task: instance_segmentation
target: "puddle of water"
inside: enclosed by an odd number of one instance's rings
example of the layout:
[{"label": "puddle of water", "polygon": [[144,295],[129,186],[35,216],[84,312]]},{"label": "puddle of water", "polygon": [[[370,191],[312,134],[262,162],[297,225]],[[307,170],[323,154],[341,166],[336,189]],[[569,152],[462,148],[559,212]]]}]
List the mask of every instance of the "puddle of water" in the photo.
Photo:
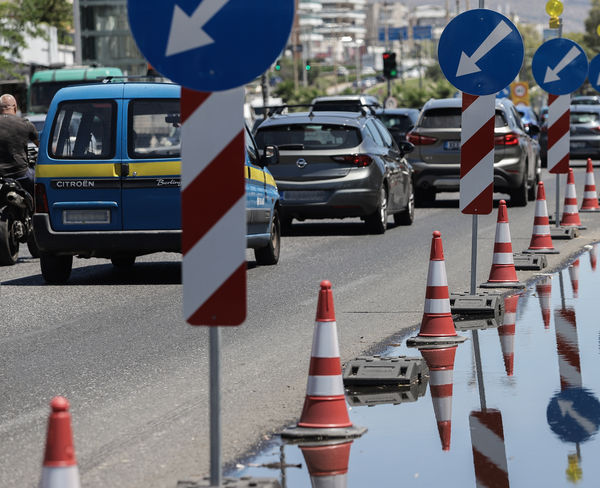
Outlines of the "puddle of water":
[{"label": "puddle of water", "polygon": [[[355,424],[368,427],[368,432],[358,439],[333,445],[316,444],[302,447],[275,442],[262,453],[246,463],[234,476],[277,477],[284,488],[347,488],[386,485],[392,482],[394,486],[495,487],[567,486],[596,487],[600,482],[600,442],[597,434],[600,426],[600,374],[598,291],[600,287],[600,273],[596,268],[598,249],[596,244],[561,272],[546,276],[519,295],[505,298],[506,313],[502,325],[477,331],[460,332],[470,340],[455,347],[421,351],[403,346],[388,349],[383,355],[423,356],[431,368],[428,380],[409,389],[376,389],[364,394],[355,394],[356,389],[347,390],[350,420]],[[251,466],[278,462],[303,465],[275,470]]]}]

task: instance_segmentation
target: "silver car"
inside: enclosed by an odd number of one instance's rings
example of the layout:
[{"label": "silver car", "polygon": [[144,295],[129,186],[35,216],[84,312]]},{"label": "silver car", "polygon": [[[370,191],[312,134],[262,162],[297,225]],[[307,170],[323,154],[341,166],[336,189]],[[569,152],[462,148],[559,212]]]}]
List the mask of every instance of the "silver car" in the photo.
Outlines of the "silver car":
[{"label": "silver car", "polygon": [[402,225],[410,225],[414,218],[414,196],[412,178],[412,168],[403,156],[414,150],[412,144],[405,142],[398,146],[387,129],[375,116],[359,112],[312,112],[276,115],[264,122],[258,129],[255,138],[260,150],[271,144],[278,146],[280,153],[279,165],[269,167],[280,191],[280,200],[283,210],[282,225],[290,225],[294,218],[301,221],[309,219],[360,217],[364,220],[371,232],[380,234],[385,232],[389,215],[393,215],[396,223]]},{"label": "silver car", "polygon": [[[426,103],[413,130],[407,134],[407,140],[415,146],[414,152],[410,155],[409,160],[415,171],[415,197],[418,206],[425,201],[435,200],[436,193],[448,191],[452,192],[459,191],[460,180],[461,118],[462,100],[458,98],[433,100]],[[494,192],[509,193],[512,206],[526,206],[528,200],[535,200],[537,183],[540,178],[541,167],[538,142],[530,136],[512,102],[507,99],[500,99],[496,101],[495,124],[494,183]]]},{"label": "silver car", "polygon": [[596,159],[600,159],[600,105],[581,105],[571,105],[570,110],[570,155],[571,159],[585,159],[589,158]]}]

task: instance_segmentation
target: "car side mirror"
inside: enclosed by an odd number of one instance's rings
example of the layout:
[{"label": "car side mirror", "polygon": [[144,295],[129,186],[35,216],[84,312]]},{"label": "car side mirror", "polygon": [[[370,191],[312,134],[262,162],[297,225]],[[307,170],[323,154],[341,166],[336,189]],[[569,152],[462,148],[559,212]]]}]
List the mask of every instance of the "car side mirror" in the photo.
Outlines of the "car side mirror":
[{"label": "car side mirror", "polygon": [[270,166],[275,165],[279,163],[279,150],[277,146],[269,145],[264,148],[262,159],[263,166]]},{"label": "car side mirror", "polygon": [[412,153],[414,149],[414,145],[411,143],[407,141],[401,141],[399,144],[399,149],[402,157],[403,157],[407,154],[408,154]]},{"label": "car side mirror", "polygon": [[534,136],[539,135],[540,131],[540,130],[539,126],[535,125],[531,124],[533,125],[526,126],[527,132],[529,135]]}]

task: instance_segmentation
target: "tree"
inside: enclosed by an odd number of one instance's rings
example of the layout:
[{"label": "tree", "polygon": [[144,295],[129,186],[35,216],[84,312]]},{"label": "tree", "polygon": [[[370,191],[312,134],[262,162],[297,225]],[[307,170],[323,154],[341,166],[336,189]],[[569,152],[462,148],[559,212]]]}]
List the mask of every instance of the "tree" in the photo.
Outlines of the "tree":
[{"label": "tree", "polygon": [[594,56],[600,53],[600,37],[598,34],[597,29],[600,24],[600,0],[591,0],[591,7],[588,16],[584,22],[585,29],[585,33],[582,40],[586,46],[586,52],[591,52]]}]

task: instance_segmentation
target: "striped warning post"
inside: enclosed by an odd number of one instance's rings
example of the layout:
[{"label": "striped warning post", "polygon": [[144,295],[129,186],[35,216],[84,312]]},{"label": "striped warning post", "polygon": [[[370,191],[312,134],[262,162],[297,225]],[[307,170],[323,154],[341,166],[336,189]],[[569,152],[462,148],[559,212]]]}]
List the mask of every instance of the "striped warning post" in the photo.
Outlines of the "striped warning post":
[{"label": "striped warning post", "polygon": [[453,373],[456,350],[458,346],[454,346],[443,348],[418,348],[429,368],[429,383],[433,406],[443,451],[450,451],[451,435],[451,424],[453,389]]},{"label": "striped warning post", "polygon": [[584,193],[582,205],[579,211],[582,212],[596,212],[600,211],[600,207],[594,177],[592,160],[589,157],[587,160]]},{"label": "striped warning post", "polygon": [[460,211],[465,214],[488,214],[492,212],[493,206],[494,150],[495,104],[495,95],[476,96],[463,93],[462,98],[461,158],[460,183]]},{"label": "striped warning post", "polygon": [[582,381],[580,359],[575,310],[570,307],[555,309],[554,314],[560,379],[561,385],[561,390],[572,388],[581,388],[583,385]]},{"label": "striped warning post", "polygon": [[80,488],[80,478],[74,448],[70,414],[68,410],[70,406],[68,400],[60,395],[51,400],[50,405],[52,411],[49,417],[47,433],[47,439],[39,488]]},{"label": "striped warning post", "polygon": [[507,376],[513,376],[514,372],[514,357],[515,335],[517,310],[519,295],[504,296],[505,312],[502,325],[498,329],[499,338]]},{"label": "striped warning post", "polygon": [[548,213],[547,209],[545,191],[543,182],[539,181],[538,185],[533,228],[532,237],[529,248],[522,253],[558,254],[560,252],[554,248],[550,232]]},{"label": "striped warning post", "polygon": [[498,488],[510,488],[509,477],[501,411],[494,409],[487,409],[483,411],[472,411],[469,417],[473,457],[477,487]]},{"label": "striped warning post", "polygon": [[311,484],[312,488],[346,488],[350,453],[352,442],[345,441],[337,444],[299,446],[304,457],[311,480]]},{"label": "striped warning post", "polygon": [[483,288],[523,288],[526,286],[519,282],[516,272],[513,255],[507,209],[505,200],[501,200],[499,204],[492,265],[488,281],[479,286]]},{"label": "striped warning post", "polygon": [[[245,138],[242,111],[244,96],[244,87],[225,91],[209,93],[182,88],[181,103],[182,138],[182,255],[183,309],[184,319],[192,325],[240,325],[246,318],[246,224],[244,163]],[[225,174],[227,182],[227,191],[223,191],[222,183]]]},{"label": "striped warning post", "polygon": [[536,290],[540,303],[541,311],[544,325],[545,329],[549,329],[550,325],[551,313],[551,296],[552,286],[550,277],[544,277],[536,283]]},{"label": "striped warning post", "polygon": [[345,397],[337,333],[337,329],[331,284],[328,280],[323,280],[320,285],[314,330],[307,388],[304,405],[300,420],[295,428],[284,429],[281,437],[304,438],[318,437],[323,438],[340,438],[357,437],[366,432],[367,428],[354,426],[349,417]]},{"label": "striped warning post", "polygon": [[580,263],[578,258],[570,265],[568,269],[571,283],[573,291],[574,298],[578,298],[579,282],[579,271]]},{"label": "striped warning post", "polygon": [[560,222],[560,226],[577,226],[580,230],[584,230],[587,228],[582,225],[579,215],[576,191],[573,171],[570,167],[568,171],[567,181],[562,218]]},{"label": "striped warning post", "polygon": [[547,156],[548,166],[549,173],[566,174],[569,168],[570,148],[570,95],[559,95],[548,94],[548,152]]}]

